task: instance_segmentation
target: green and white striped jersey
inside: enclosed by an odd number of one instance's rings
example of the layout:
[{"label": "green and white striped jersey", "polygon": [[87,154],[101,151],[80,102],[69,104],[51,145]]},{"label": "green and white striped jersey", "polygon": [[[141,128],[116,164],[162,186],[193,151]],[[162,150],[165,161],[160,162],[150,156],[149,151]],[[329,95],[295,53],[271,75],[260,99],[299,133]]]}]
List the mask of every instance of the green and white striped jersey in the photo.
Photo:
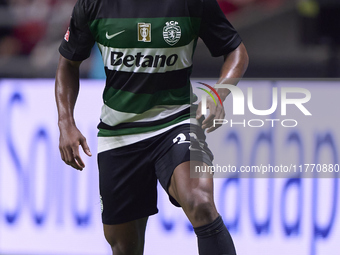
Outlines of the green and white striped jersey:
[{"label": "green and white striped jersey", "polygon": [[215,0],[82,0],[78,0],[73,11],[69,28],[59,49],[60,53],[66,58],[80,62],[88,57],[95,41],[101,52],[107,77],[106,84],[103,94],[103,104],[99,129],[99,151],[106,150],[127,145],[159,134],[177,125],[190,122],[190,108],[193,97],[190,81],[193,55],[198,38],[202,38],[213,56],[219,56],[227,54],[233,50],[241,43],[241,39],[225,17]]}]

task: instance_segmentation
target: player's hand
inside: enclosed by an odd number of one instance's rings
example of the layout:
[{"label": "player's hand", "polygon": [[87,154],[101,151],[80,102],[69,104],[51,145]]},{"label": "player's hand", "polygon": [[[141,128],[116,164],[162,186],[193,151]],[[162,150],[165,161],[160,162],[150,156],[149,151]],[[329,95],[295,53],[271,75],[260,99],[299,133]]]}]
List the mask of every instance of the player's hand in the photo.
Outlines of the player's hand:
[{"label": "player's hand", "polygon": [[62,160],[68,165],[78,170],[83,170],[85,165],[79,153],[79,144],[87,156],[92,156],[88,145],[87,144],[86,139],[81,133],[75,125],[70,125],[66,127],[60,127],[60,131],[59,148]]},{"label": "player's hand", "polygon": [[[207,109],[209,109],[209,114],[202,123],[202,128],[203,130],[207,129],[207,133],[213,132],[215,130],[221,126],[223,125],[221,124],[215,124],[215,127],[214,124],[214,119],[224,119],[225,115],[224,106],[219,103],[218,102],[216,106],[215,103],[211,98],[207,98]],[[196,112],[196,119],[198,120],[202,118],[203,116],[201,110],[201,101],[198,106],[198,108]]]}]

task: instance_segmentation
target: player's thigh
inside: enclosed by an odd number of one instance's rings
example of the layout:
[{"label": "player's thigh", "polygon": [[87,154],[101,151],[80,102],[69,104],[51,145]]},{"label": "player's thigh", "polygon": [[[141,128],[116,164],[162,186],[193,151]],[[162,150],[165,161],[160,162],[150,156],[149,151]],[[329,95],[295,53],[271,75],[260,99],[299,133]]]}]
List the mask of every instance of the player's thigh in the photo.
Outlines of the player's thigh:
[{"label": "player's thigh", "polygon": [[[176,191],[175,186],[177,178],[179,183],[185,183],[190,181],[189,186],[185,184],[180,186],[188,191],[192,191],[191,186],[195,184],[198,180],[190,180],[190,178],[196,176],[190,176],[190,171],[189,166],[194,164],[197,162],[199,166],[203,164],[212,165],[213,156],[205,141],[205,135],[201,127],[194,125],[182,125],[173,129],[163,137],[163,142],[160,142],[158,151],[160,151],[161,157],[158,158],[155,166],[157,178],[165,191],[169,193],[169,186],[172,191]],[[202,186],[205,182],[207,186],[210,181],[201,180]],[[175,201],[171,201],[176,205]],[[192,164],[188,163],[192,161]]]},{"label": "player's thigh", "polygon": [[124,223],[120,224],[111,225],[103,224],[105,238],[112,247],[113,254],[121,255],[122,254],[126,255],[135,254],[143,254],[144,245],[145,237],[145,231],[148,217],[143,218]]},{"label": "player's thigh", "polygon": [[176,167],[171,177],[169,188],[169,193],[174,196],[180,200],[179,202],[184,202],[184,200],[189,200],[192,195],[196,195],[204,197],[213,198],[213,179],[211,175],[207,172],[207,176],[203,176],[199,178],[192,177],[190,172],[195,170],[193,168],[198,165],[199,165],[204,167],[208,165],[202,162],[191,162],[187,161],[182,163]]},{"label": "player's thigh", "polygon": [[169,194],[177,200],[182,207],[191,222],[194,226],[208,224],[218,216],[214,202],[213,185],[213,177],[209,174],[198,177],[192,177],[189,171],[194,171],[196,166],[207,166],[205,163],[197,161],[188,162],[184,162],[176,167],[172,175],[169,187]]}]

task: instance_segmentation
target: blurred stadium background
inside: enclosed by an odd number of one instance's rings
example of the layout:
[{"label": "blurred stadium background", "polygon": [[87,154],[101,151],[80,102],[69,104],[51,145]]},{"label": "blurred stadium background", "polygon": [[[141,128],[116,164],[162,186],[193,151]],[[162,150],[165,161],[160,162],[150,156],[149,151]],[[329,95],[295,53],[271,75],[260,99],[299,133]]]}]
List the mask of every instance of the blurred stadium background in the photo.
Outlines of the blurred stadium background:
[{"label": "blurred stadium background", "polygon": [[[228,18],[240,33],[247,47],[251,61],[246,77],[257,78],[269,77],[274,78],[291,78],[312,77],[316,78],[335,77],[339,76],[339,55],[338,46],[340,41],[339,24],[339,0],[219,0],[220,5]],[[28,77],[33,78],[38,77],[53,78],[58,60],[58,46],[67,28],[71,11],[76,0],[0,0],[0,77]],[[201,41],[198,48],[194,64],[194,77],[217,77],[221,59],[212,59]],[[84,63],[82,76],[88,78],[97,78],[103,75],[97,54],[93,54],[91,60]],[[98,53],[96,48],[94,53]]]},{"label": "blurred stadium background", "polygon": [[[54,76],[59,56],[58,48],[66,30],[75,0],[0,0],[0,255],[78,255],[82,254],[95,255],[110,254],[101,229],[95,156],[86,160],[87,168],[82,174],[71,170],[60,161],[58,149],[58,132],[53,90]],[[311,91],[312,99],[308,106],[313,114],[313,120],[302,119],[300,127],[291,132],[281,128],[274,129],[266,128],[248,132],[240,128],[232,129],[221,129],[211,140],[215,147],[217,160],[231,154],[230,160],[235,166],[246,162],[255,164],[254,155],[273,164],[280,162],[301,164],[317,162],[339,164],[340,133],[339,128],[340,65],[339,55],[340,33],[340,0],[219,0],[220,6],[242,37],[249,53],[250,62],[245,81],[241,82],[240,87],[255,87],[265,110],[270,103],[270,92],[272,87],[304,87]],[[340,208],[338,179],[216,179],[216,203],[234,238],[240,255],[248,254],[339,255],[340,223],[339,212]],[[159,199],[159,215],[151,217],[147,234],[145,255],[196,254],[196,239],[187,221],[179,209],[174,208],[170,205],[164,192],[160,190]],[[100,110],[104,73],[98,49],[94,48],[90,59],[81,65],[82,88],[76,112],[78,126],[88,138],[93,154],[96,147],[96,127]],[[199,40],[194,61],[193,79],[213,83],[217,79],[222,59],[213,59],[203,43]],[[229,147],[228,143],[214,145],[221,138],[235,145],[235,149]],[[263,149],[258,141],[262,139],[266,142]]]}]

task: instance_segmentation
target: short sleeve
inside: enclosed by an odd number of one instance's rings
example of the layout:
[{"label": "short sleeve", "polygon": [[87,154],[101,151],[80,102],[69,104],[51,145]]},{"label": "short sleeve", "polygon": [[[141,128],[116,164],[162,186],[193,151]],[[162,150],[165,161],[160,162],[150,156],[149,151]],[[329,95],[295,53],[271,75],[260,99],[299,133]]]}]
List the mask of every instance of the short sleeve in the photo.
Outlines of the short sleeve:
[{"label": "short sleeve", "polygon": [[230,23],[226,18],[224,14],[221,10],[216,0],[203,0],[203,6],[201,24],[199,36],[204,42],[208,48],[212,56],[216,57],[228,54],[239,46],[242,41],[240,37],[236,31]]},{"label": "short sleeve", "polygon": [[95,42],[94,37],[93,37],[89,28],[88,15],[86,14],[86,10],[84,5],[84,1],[78,0],[73,10],[71,18],[69,27],[59,48],[60,54],[69,60],[80,61],[84,60],[90,56],[91,50]]}]

